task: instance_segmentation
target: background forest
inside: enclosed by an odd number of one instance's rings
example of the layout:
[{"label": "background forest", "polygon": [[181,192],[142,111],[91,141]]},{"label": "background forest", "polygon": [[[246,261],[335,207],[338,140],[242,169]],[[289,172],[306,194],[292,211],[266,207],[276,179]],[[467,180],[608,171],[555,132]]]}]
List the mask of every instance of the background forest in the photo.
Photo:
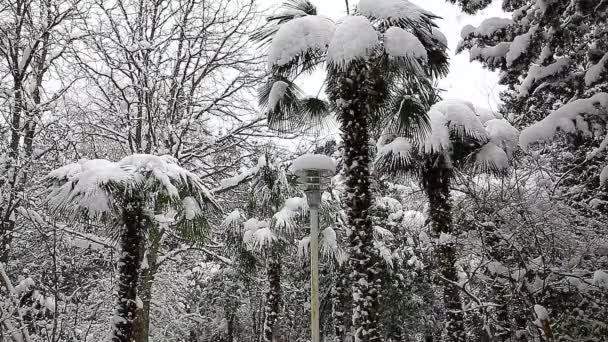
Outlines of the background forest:
[{"label": "background forest", "polygon": [[[313,1],[291,0],[268,9],[268,2],[251,0],[0,0],[0,340],[9,342],[76,341],[302,342],[310,340],[310,218],[306,197],[290,168],[296,157],[313,152],[334,158],[337,171],[322,195],[320,210],[320,324],[322,341],[608,341],[608,159],[608,0],[497,0],[508,15],[463,27],[456,52],[499,74],[500,105],[494,110],[458,99],[444,99],[438,81],[449,73],[448,42],[437,26],[439,17],[423,9],[425,3],[394,0],[339,1],[345,17],[336,22],[318,13]],[[490,5],[493,0],[445,0],[452,10],[475,15]],[[311,83],[319,83],[317,94],[305,94]]]}]

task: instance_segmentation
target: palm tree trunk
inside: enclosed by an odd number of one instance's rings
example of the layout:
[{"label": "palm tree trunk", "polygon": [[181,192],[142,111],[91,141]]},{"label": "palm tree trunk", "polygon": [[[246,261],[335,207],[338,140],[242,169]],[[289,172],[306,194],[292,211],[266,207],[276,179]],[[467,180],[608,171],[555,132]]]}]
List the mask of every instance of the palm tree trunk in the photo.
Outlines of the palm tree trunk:
[{"label": "palm tree trunk", "polygon": [[264,324],[264,342],[272,342],[275,335],[276,325],[280,311],[281,297],[281,289],[280,285],[281,277],[281,265],[280,254],[275,248],[271,248],[271,254],[269,257],[267,268],[267,275],[269,283],[269,289],[266,295],[265,317]]},{"label": "palm tree trunk", "polygon": [[[452,175],[452,171],[444,155],[439,155],[435,161],[434,157],[428,161],[423,176],[423,185],[429,201],[430,215],[434,236],[454,233],[454,229],[451,214],[450,191],[450,182]],[[460,296],[460,289],[454,283],[458,282],[458,275],[454,264],[457,258],[456,251],[453,241],[449,241],[438,244],[436,251],[436,261],[440,274],[447,281],[443,281],[443,299],[447,314],[445,326],[445,341],[456,342],[465,341],[464,318]]]},{"label": "palm tree trunk", "polygon": [[334,326],[334,342],[344,342],[346,337],[350,329],[352,318],[350,314],[349,309],[352,305],[351,295],[349,289],[348,268],[344,265],[338,265],[336,268],[336,278],[334,286],[331,293],[332,297],[332,306]]},{"label": "palm tree trunk", "polygon": [[118,282],[118,295],[115,315],[112,323],[112,342],[135,342],[134,325],[137,312],[137,288],[142,255],[140,244],[143,238],[143,234],[146,222],[143,207],[141,200],[134,200],[129,205],[124,211],[122,220],[123,219],[124,226],[120,236],[121,255],[118,262],[119,281]]},{"label": "palm tree trunk", "polygon": [[350,254],[351,282],[353,290],[353,326],[359,342],[376,341],[382,341],[379,313],[379,302],[378,297],[380,282],[373,244],[373,233],[371,221],[368,212],[371,205],[370,176],[369,134],[368,129],[368,72],[366,63],[353,62],[346,70],[336,70],[337,78],[336,82],[337,90],[338,117],[340,118],[345,152],[344,156],[346,183],[345,208],[347,216],[347,225],[350,230]]}]

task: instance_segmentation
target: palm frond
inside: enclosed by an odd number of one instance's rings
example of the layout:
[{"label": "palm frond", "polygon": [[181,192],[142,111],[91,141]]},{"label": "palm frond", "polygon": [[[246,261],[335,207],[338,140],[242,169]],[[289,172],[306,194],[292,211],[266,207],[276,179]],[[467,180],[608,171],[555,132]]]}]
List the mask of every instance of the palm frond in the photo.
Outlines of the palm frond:
[{"label": "palm frond", "polygon": [[[272,78],[260,89],[259,96],[259,103],[265,110],[269,127],[279,132],[308,131],[322,128],[327,125],[327,121],[332,110],[331,104],[324,100],[313,97],[304,97],[303,92],[296,84],[284,78]],[[273,105],[270,100],[273,86],[277,82],[284,82],[285,89],[280,99],[274,99],[274,109],[269,106]]]},{"label": "palm frond", "polygon": [[262,46],[266,46],[270,44],[272,40],[272,38],[278,30],[281,25],[296,18],[308,15],[317,15],[317,8],[309,0],[288,0],[282,4],[282,11],[277,14],[267,17],[267,22],[271,24],[252,34],[252,39],[259,42]]}]

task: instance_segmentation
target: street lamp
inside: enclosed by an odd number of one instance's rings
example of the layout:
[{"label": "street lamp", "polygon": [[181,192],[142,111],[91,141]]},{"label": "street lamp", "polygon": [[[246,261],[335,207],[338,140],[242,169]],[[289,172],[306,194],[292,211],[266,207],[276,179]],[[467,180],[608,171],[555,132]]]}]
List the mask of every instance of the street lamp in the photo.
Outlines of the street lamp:
[{"label": "street lamp", "polygon": [[300,185],[307,197],[310,213],[310,246],[311,284],[311,342],[320,342],[319,317],[319,222],[318,210],[321,200],[321,194],[330,182],[330,177],[335,174],[335,161],[330,157],[323,155],[307,154],[297,158],[291,166],[290,171],[299,177]]}]

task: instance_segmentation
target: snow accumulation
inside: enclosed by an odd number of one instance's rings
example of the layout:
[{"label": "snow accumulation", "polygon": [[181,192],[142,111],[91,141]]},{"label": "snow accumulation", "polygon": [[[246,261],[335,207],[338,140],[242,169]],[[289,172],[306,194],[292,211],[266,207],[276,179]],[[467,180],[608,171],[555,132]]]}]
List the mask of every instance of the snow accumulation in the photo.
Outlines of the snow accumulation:
[{"label": "snow accumulation", "polygon": [[386,53],[390,56],[397,57],[404,57],[427,60],[427,51],[415,35],[399,27],[391,27],[384,33],[384,45]]},{"label": "snow accumulation", "polygon": [[608,290],[608,273],[605,273],[607,272],[600,270],[598,270],[594,272],[593,280],[592,284],[601,288],[606,289]]},{"label": "snow accumulation", "polygon": [[268,106],[270,110],[274,110],[277,105],[281,99],[282,99],[286,92],[288,85],[286,82],[282,81],[277,81],[273,83],[269,96],[268,101]]},{"label": "snow accumulation", "polygon": [[326,228],[321,232],[322,237],[321,238],[321,253],[326,256],[330,256],[335,255],[338,250],[337,236],[335,230],[330,226]]},{"label": "snow accumulation", "polygon": [[302,257],[306,257],[308,254],[310,243],[310,236],[306,236],[299,240],[298,243],[298,256]]},{"label": "snow accumulation", "polygon": [[234,225],[239,224],[244,218],[239,209],[235,209],[226,215],[221,225],[225,227]]},{"label": "snow accumulation", "polygon": [[486,144],[478,151],[476,155],[475,164],[483,169],[497,169],[504,170],[508,168],[509,164],[507,155],[504,150],[499,147],[491,142]]},{"label": "snow accumulation", "polygon": [[280,27],[272,41],[268,55],[268,61],[270,66],[276,65],[281,66],[288,63],[298,56],[307,51],[317,49],[324,50],[330,42],[336,28],[330,19],[322,16],[308,15],[302,17],[296,18],[284,24]]},{"label": "snow accumulation", "polygon": [[608,53],[606,53],[600,61],[596,64],[591,66],[585,74],[585,82],[586,86],[590,86],[597,82],[601,78],[602,74],[608,73],[607,67],[608,65]]},{"label": "snow accumulation", "polygon": [[567,68],[570,63],[571,59],[568,57],[564,57],[558,59],[553,63],[549,65],[545,66],[534,65],[530,67],[528,74],[520,86],[519,90],[519,94],[521,97],[529,95],[530,88],[537,82],[546,78],[562,72]]},{"label": "snow accumulation", "polygon": [[485,123],[485,128],[488,134],[490,141],[498,146],[506,148],[506,152],[509,153],[518,147],[519,132],[516,128],[512,126],[509,122],[503,119],[493,119],[489,120]]},{"label": "snow accumulation", "polygon": [[403,212],[403,215],[402,222],[410,227],[421,228],[423,227],[425,222],[425,218],[424,214],[418,211],[414,210],[407,210]]},{"label": "snow accumulation", "polygon": [[549,320],[549,314],[547,310],[544,306],[537,304],[534,305],[534,310],[536,315],[541,321],[545,320]]},{"label": "snow accumulation", "polygon": [[513,63],[516,60],[524,53],[528,50],[531,39],[538,30],[538,26],[536,25],[531,27],[527,33],[515,37],[513,41],[510,46],[509,50],[506,55],[506,59],[507,67],[510,67]]},{"label": "snow accumulation", "polygon": [[409,158],[412,148],[412,144],[406,139],[402,137],[397,137],[391,142],[387,144],[382,144],[382,143],[378,145],[378,155],[385,155],[391,152],[395,156],[399,156],[403,158]]},{"label": "snow accumulation", "polygon": [[498,31],[506,28],[509,26],[514,24],[514,21],[507,18],[493,17],[485,20],[474,30],[474,34],[477,36],[491,37]]},{"label": "snow accumulation", "polygon": [[462,39],[466,39],[468,36],[474,32],[476,28],[472,25],[469,24],[469,25],[464,26],[461,31],[461,35],[460,33]]},{"label": "snow accumulation", "polygon": [[202,211],[198,203],[193,197],[187,196],[182,199],[182,203],[184,210],[185,218],[188,220],[193,220],[196,216],[201,214]]},{"label": "snow accumulation", "polygon": [[251,168],[246,170],[243,172],[232,177],[220,180],[220,187],[213,189],[213,193],[219,191],[223,189],[230,188],[236,186],[250,177],[254,175],[259,172],[260,168],[264,167],[266,164],[266,160],[264,155],[257,160],[257,165]]},{"label": "snow accumulation", "polygon": [[430,134],[427,135],[423,142],[422,146],[424,153],[431,153],[438,152],[442,151],[450,146],[449,134],[449,130],[447,125],[447,121],[445,115],[440,111],[432,107],[428,113],[431,129]]},{"label": "snow accumulation", "polygon": [[440,43],[444,46],[446,47],[448,46],[448,42],[447,38],[438,28],[434,27],[432,27],[431,31],[431,35]]},{"label": "snow accumulation", "polygon": [[314,154],[305,154],[295,159],[292,164],[290,168],[290,173],[297,173],[297,172],[309,169],[323,170],[327,170],[335,173],[336,168],[336,164],[333,158],[324,155]]},{"label": "snow accumulation", "polygon": [[367,60],[372,54],[375,47],[379,44],[378,35],[370,21],[365,16],[347,16],[339,23],[331,41],[327,53],[327,59],[329,63],[342,66],[348,64],[354,60],[359,59]]},{"label": "snow accumulation", "polygon": [[481,140],[487,139],[487,133],[474,111],[474,106],[471,104],[464,101],[452,100],[444,100],[432,106],[444,114],[448,123],[448,127],[456,131],[456,133],[462,136],[465,134],[469,135]]},{"label": "snow accumulation", "polygon": [[430,14],[418,6],[406,0],[360,0],[357,7],[359,13],[365,16],[381,19],[391,19],[398,20],[402,19],[414,21],[419,21],[423,15]]},{"label": "snow accumulation", "polygon": [[493,111],[489,109],[484,107],[476,106],[475,111],[478,117],[482,124],[484,124],[488,121],[494,119],[501,119],[503,118],[501,114],[493,112]]},{"label": "snow accumulation", "polygon": [[491,64],[495,64],[496,60],[498,60],[505,56],[508,52],[510,48],[511,42],[501,42],[494,46],[483,47],[475,46],[470,49],[470,60],[473,61],[477,59],[481,59],[487,61]]},{"label": "snow accumulation", "polygon": [[591,97],[586,99],[578,99],[567,104],[554,111],[542,120],[528,127],[522,131],[519,137],[519,143],[522,149],[527,150],[530,144],[537,141],[546,141],[551,139],[556,132],[558,128],[568,132],[572,132],[577,128],[573,121],[576,120],[577,116],[585,114],[590,115],[608,115],[608,93],[598,93]]}]

